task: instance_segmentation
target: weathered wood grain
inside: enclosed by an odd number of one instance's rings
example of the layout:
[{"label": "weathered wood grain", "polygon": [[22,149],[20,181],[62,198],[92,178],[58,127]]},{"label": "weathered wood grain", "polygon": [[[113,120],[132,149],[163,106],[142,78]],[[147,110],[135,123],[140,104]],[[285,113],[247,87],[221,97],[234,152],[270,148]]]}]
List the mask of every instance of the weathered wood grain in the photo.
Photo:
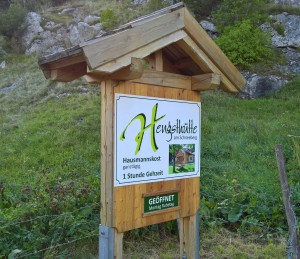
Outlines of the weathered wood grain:
[{"label": "weathered wood grain", "polygon": [[184,25],[183,20],[183,8],[170,13],[160,16],[148,23],[145,23],[141,25],[128,30],[123,31],[112,36],[101,38],[97,42],[93,42],[93,44],[82,46],[83,50],[90,68],[90,69],[94,69],[102,65],[139,48],[172,33],[173,33],[183,28]]},{"label": "weathered wood grain", "polygon": [[105,73],[112,73],[118,70],[127,66],[131,63],[131,59],[132,57],[137,58],[144,58],[150,55],[158,50],[182,39],[188,35],[182,30],[179,30],[175,32],[141,47],[136,49],[131,52],[124,55],[116,58],[112,61],[97,67],[97,70],[102,72]]},{"label": "weathered wood grain", "polygon": [[197,91],[201,91],[217,89],[220,85],[221,77],[219,74],[212,73],[209,73],[200,75],[192,76],[191,79],[191,89]]},{"label": "weathered wood grain", "polygon": [[161,72],[154,70],[145,70],[141,78],[130,80],[133,82],[146,84],[150,84],[165,87],[169,87],[182,89],[191,90],[191,77],[178,74],[171,73]]}]

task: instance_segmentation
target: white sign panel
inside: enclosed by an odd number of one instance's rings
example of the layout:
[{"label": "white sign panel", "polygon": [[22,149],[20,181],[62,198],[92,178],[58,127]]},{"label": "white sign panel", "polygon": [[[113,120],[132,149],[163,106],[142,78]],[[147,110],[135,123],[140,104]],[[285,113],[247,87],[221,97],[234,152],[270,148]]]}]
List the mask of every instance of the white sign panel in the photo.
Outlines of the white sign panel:
[{"label": "white sign panel", "polygon": [[114,186],[121,186],[187,178],[196,177],[200,177],[200,126],[201,106],[200,102],[194,102],[178,100],[146,97],[131,95],[115,94],[115,121]]}]

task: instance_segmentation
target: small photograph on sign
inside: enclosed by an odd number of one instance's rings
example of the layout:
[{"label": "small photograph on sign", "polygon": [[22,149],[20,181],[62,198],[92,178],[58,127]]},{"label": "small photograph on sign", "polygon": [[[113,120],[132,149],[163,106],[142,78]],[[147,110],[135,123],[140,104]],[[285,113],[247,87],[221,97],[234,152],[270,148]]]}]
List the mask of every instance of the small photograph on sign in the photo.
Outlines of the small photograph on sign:
[{"label": "small photograph on sign", "polygon": [[173,144],[169,145],[169,174],[186,173],[195,171],[195,144]]}]

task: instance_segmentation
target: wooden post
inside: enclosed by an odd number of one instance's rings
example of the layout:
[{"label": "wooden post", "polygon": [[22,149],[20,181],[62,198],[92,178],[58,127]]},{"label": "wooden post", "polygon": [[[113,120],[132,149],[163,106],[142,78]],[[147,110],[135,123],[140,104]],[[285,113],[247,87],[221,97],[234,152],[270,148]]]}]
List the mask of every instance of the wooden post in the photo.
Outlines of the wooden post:
[{"label": "wooden post", "polygon": [[290,242],[290,246],[292,246],[292,252],[289,248],[289,253],[291,253],[294,255],[293,258],[300,258],[300,249],[298,240],[297,235],[297,222],[295,214],[292,208],[292,205],[290,199],[291,195],[285,168],[284,158],[283,155],[281,145],[275,145],[275,150],[277,161],[278,166],[279,174],[283,196],[284,205],[290,233],[291,238]]},{"label": "wooden post", "polygon": [[194,215],[193,216],[182,218],[180,218],[179,223],[179,227],[180,249],[180,258],[183,258],[184,255],[188,259],[198,259],[199,257],[199,251],[196,251],[199,246],[196,242],[199,242],[199,236],[197,223],[198,224],[200,223],[197,221],[197,217],[198,216]]},{"label": "wooden post", "polygon": [[[113,88],[117,85],[116,81],[109,80],[101,82],[101,207],[100,214],[101,224],[109,227],[113,227],[114,212],[113,209],[114,202],[113,197],[113,165],[114,143],[113,138],[114,118],[113,114],[114,102],[114,92]],[[114,258],[118,259],[122,259],[123,243],[123,233],[118,233],[116,229],[114,232]]]}]

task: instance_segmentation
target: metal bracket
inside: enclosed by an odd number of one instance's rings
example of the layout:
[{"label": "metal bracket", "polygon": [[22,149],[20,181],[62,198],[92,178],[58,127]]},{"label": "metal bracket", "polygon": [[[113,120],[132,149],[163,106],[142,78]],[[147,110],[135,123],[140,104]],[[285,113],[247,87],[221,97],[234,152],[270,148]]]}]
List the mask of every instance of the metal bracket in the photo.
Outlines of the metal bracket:
[{"label": "metal bracket", "polygon": [[99,259],[114,259],[114,228],[106,226],[100,225],[99,226]]}]

